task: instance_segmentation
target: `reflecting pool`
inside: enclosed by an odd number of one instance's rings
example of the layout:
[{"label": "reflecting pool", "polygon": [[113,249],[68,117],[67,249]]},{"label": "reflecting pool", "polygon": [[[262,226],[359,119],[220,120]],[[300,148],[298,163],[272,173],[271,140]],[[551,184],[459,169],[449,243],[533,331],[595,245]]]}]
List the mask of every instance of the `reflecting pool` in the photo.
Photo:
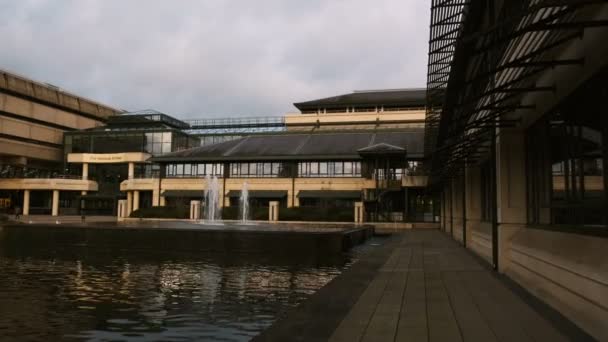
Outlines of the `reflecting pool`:
[{"label": "reflecting pool", "polygon": [[297,305],[348,267],[361,255],[379,243],[375,238],[347,253],[319,256],[315,251],[307,255],[272,255],[231,251],[223,253],[112,249],[78,245],[52,244],[45,246],[28,247],[27,243],[8,244],[0,238],[0,339],[4,341],[39,340],[112,341],[116,340],[139,341],[172,341],[197,340],[246,341],[265,329],[290,308]]}]

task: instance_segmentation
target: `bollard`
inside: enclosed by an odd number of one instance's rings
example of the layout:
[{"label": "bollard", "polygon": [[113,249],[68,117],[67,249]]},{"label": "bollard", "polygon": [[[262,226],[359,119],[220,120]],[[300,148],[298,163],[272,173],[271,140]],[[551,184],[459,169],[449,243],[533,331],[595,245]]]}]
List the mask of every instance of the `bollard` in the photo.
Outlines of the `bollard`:
[{"label": "bollard", "polygon": [[357,223],[363,223],[364,219],[364,209],[363,202],[355,202],[354,211],[354,222]]},{"label": "bollard", "polygon": [[191,200],[190,205],[190,219],[193,220],[198,220],[200,219],[200,215],[201,201],[197,200]]},{"label": "bollard", "polygon": [[123,200],[125,199],[118,201],[117,215],[117,219],[120,221],[127,217],[127,200]]},{"label": "bollard", "polygon": [[277,201],[270,201],[269,204],[269,221],[272,222],[277,222],[279,218],[279,202]]}]

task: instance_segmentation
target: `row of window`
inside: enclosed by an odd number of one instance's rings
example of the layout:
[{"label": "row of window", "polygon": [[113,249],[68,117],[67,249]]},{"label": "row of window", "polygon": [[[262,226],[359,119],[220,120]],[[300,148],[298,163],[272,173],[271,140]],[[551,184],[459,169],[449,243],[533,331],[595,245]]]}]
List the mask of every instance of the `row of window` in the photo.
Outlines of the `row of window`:
[{"label": "row of window", "polygon": [[290,173],[288,167],[285,163],[273,162],[261,162],[257,163],[232,163],[230,166],[230,176],[237,178],[260,178],[283,177],[289,177]]},{"label": "row of window", "polygon": [[[329,162],[302,162],[298,163],[298,177],[361,177],[361,163],[357,161],[352,162],[348,161],[331,161]],[[230,177],[239,178],[269,178],[292,177],[293,173],[289,163],[273,162],[245,162],[241,163],[231,163],[229,171]],[[207,175],[214,175],[222,178],[224,173],[223,164],[219,163],[209,164],[197,164],[182,163],[178,164],[169,164],[165,166],[165,177],[201,177]]]},{"label": "row of window", "polygon": [[347,162],[337,161],[332,161],[328,162],[304,162],[298,163],[298,176],[301,177],[361,177],[361,163],[357,161],[352,162],[346,161]]},{"label": "row of window", "polygon": [[117,132],[109,131],[99,135],[99,132],[82,132],[66,134],[64,139],[65,153],[107,153],[130,152],[145,152],[154,155],[159,155],[163,154],[200,146],[200,142],[198,138],[187,135],[179,131],[171,130],[172,131],[138,132]]},{"label": "row of window", "polygon": [[608,183],[604,170],[607,164],[606,156],[607,148],[605,143],[608,133],[606,126],[602,122],[602,115],[583,114],[569,111],[566,107],[539,122],[528,131],[527,139],[528,205],[529,203],[528,217],[529,223],[544,224],[572,224],[603,225],[608,224],[606,194]]},{"label": "row of window", "polygon": [[207,175],[221,177],[223,176],[224,172],[223,164],[219,163],[207,163],[191,164],[187,163],[185,164],[169,164],[165,166],[165,176],[170,178],[173,177],[203,177]]},{"label": "row of window", "polygon": [[[362,165],[360,161],[315,161],[313,162],[301,162],[297,163],[297,170],[295,164],[284,162],[250,162],[230,163],[229,170],[229,177],[236,178],[288,178],[292,177],[309,178],[336,177],[352,177],[356,178],[365,177],[376,177],[376,173],[380,179],[400,180],[403,176],[407,175],[418,174],[422,168],[418,161],[411,161],[406,168],[391,168],[386,175],[383,169],[372,171],[371,175],[364,176],[362,170]],[[206,175],[214,175],[220,177],[224,175],[223,164],[219,163],[210,164],[201,163],[197,164],[183,163],[177,164],[169,164],[165,166],[165,177],[203,177]]]}]

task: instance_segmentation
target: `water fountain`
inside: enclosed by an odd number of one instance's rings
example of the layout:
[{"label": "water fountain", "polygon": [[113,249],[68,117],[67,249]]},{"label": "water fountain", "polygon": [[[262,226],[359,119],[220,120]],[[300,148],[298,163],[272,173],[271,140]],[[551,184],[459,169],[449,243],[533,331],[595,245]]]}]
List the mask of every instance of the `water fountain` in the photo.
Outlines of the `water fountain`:
[{"label": "water fountain", "polygon": [[240,198],[240,219],[241,223],[246,224],[248,223],[249,219],[249,202],[248,183],[244,182],[242,186],[242,188]]},{"label": "water fountain", "polygon": [[207,186],[205,191],[204,212],[203,219],[208,222],[214,223],[221,219],[219,188],[219,184],[217,176],[211,177],[209,174],[205,176]]}]

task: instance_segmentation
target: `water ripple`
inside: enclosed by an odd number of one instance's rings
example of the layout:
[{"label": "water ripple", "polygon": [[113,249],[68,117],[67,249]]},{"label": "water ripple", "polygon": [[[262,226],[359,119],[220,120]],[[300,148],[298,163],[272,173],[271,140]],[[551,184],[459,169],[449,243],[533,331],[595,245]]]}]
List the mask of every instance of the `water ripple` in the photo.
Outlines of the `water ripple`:
[{"label": "water ripple", "polygon": [[327,257],[319,256],[301,258],[290,256],[281,257],[246,254],[217,254],[162,252],[105,251],[80,248],[68,248],[28,249],[24,245],[0,250],[0,336],[5,340],[30,340],[125,341],[182,341],[191,340],[246,341],[259,333],[290,308],[296,306],[339,274],[370,247],[364,246],[347,255]]}]

